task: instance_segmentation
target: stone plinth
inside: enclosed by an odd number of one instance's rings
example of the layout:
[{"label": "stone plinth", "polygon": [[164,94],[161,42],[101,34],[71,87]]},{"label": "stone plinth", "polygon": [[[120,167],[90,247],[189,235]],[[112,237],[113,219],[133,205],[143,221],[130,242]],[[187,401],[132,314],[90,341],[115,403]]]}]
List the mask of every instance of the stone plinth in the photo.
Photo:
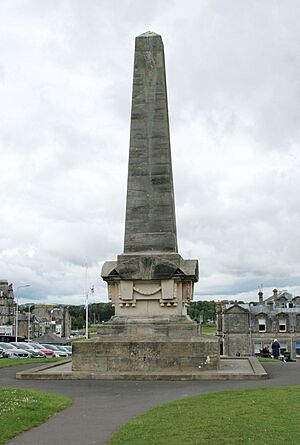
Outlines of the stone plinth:
[{"label": "stone plinth", "polygon": [[219,368],[219,345],[215,338],[211,337],[188,337],[184,338],[156,337],[147,337],[141,338],[133,337],[111,336],[113,337],[100,338],[84,342],[77,342],[73,345],[74,349],[73,358],[73,371],[90,371],[100,373],[114,373],[135,372],[140,375],[148,372],[160,374],[164,372],[168,373],[175,372],[191,373],[191,374]]},{"label": "stone plinth", "polygon": [[117,261],[111,261],[104,263],[101,275],[104,280],[108,282],[108,295],[115,309],[116,316],[132,317],[179,316],[187,314],[187,308],[193,295],[193,287],[194,283],[198,278],[198,262],[195,260],[185,260],[178,254],[170,253],[168,254],[150,253],[149,254],[119,255]]},{"label": "stone plinth", "polygon": [[189,337],[197,336],[199,332],[197,323],[193,321],[187,316],[174,316],[164,317],[160,316],[156,317],[123,317],[113,316],[110,321],[100,325],[98,329],[98,334],[102,336],[114,336],[119,335],[129,337],[142,338],[146,336],[153,337],[155,336],[162,337],[160,336],[176,338]]}]

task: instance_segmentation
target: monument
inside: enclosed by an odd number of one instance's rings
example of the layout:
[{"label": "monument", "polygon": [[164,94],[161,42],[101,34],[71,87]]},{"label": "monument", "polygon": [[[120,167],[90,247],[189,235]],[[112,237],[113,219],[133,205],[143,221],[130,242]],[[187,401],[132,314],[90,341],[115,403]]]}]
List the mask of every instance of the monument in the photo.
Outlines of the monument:
[{"label": "monument", "polygon": [[191,378],[204,370],[219,369],[219,342],[217,338],[199,335],[197,323],[192,321],[187,314],[187,308],[193,297],[193,287],[198,278],[198,260],[184,260],[178,253],[168,111],[164,50],[161,36],[152,32],[146,32],[136,38],[135,49],[127,194],[124,251],[118,256],[116,261],[108,261],[104,263],[101,275],[108,285],[108,296],[115,308],[115,316],[108,322],[101,325],[96,338],[75,344],[73,356],[73,370],[112,374],[117,377],[134,378],[168,378],[172,375],[179,378]]}]

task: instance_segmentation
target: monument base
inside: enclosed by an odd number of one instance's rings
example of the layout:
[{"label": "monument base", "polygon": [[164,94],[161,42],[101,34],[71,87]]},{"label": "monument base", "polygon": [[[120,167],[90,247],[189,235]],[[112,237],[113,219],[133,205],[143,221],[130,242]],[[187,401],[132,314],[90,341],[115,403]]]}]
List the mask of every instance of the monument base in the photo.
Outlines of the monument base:
[{"label": "monument base", "polygon": [[190,375],[204,371],[219,369],[220,362],[219,349],[219,340],[212,336],[197,336],[180,338],[162,337],[146,337],[138,339],[136,337],[114,336],[109,335],[86,341],[74,343],[73,348],[72,367],[73,371],[84,371],[106,373],[110,372],[116,375],[116,373],[133,372],[141,374],[166,372],[170,373],[175,372],[190,373]]},{"label": "monument base", "polygon": [[196,322],[191,320],[189,316],[183,315],[181,316],[160,316],[146,317],[114,316],[107,322],[99,325],[97,332],[99,336],[114,336],[119,335],[129,337],[133,337],[136,339],[147,337],[166,337],[194,337],[199,335],[199,326]]}]

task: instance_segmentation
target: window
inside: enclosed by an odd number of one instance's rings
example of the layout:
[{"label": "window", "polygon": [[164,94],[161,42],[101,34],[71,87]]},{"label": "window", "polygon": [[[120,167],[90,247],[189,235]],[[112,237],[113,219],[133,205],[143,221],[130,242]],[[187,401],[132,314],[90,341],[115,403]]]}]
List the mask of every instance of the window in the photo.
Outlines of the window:
[{"label": "window", "polygon": [[296,348],[296,355],[299,356],[300,356],[300,342],[296,342],[296,346],[295,344]]},{"label": "window", "polygon": [[280,354],[283,354],[286,350],[287,352],[287,343],[283,341],[280,341],[279,339],[280,347]]},{"label": "window", "polygon": [[0,297],[3,297],[3,290],[1,290],[0,293]]},{"label": "window", "polygon": [[259,332],[266,332],[266,319],[264,318],[259,318],[258,323]]},{"label": "window", "polygon": [[262,349],[262,345],[261,343],[255,342],[254,345],[254,354],[259,354],[261,349]]},{"label": "window", "polygon": [[294,306],[294,304],[292,303],[288,303],[288,307],[290,308],[293,308]]},{"label": "window", "polygon": [[286,332],[286,319],[279,319],[279,332]]}]

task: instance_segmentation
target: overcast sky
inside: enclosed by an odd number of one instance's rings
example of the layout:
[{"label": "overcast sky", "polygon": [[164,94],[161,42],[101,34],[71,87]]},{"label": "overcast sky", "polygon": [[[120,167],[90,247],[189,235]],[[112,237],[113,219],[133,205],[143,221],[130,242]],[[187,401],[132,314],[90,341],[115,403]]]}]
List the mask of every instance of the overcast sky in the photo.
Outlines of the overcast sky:
[{"label": "overcast sky", "polygon": [[300,33],[300,1],[176,0],[0,0],[0,190],[1,206],[0,229],[0,277],[13,282],[15,287],[30,283],[31,289],[19,289],[20,301],[74,304],[83,302],[85,287],[95,284],[94,301],[107,301],[106,283],[101,281],[100,270],[104,261],[115,259],[123,250],[124,223],[134,47],[134,37],[149,30],[162,34],[165,47],[179,251],[185,259],[198,258],[200,262],[200,280],[195,289],[197,299],[219,298],[256,299],[258,286],[263,284],[267,294],[274,287],[300,293]]}]

